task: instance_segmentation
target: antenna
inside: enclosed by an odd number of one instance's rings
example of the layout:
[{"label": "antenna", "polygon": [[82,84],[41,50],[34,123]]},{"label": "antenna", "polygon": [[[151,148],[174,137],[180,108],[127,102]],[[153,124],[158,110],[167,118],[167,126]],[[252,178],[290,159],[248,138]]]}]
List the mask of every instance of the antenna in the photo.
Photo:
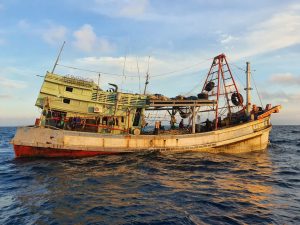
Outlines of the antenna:
[{"label": "antenna", "polygon": [[98,74],[98,79],[97,86],[98,84],[97,89],[97,101],[98,99],[98,94],[100,86],[99,88],[99,86],[101,73]]},{"label": "antenna", "polygon": [[61,54],[63,49],[66,42],[64,41],[62,45],[56,60],[52,70],[51,73],[54,73],[55,69],[57,65]]},{"label": "antenna", "polygon": [[150,57],[149,55],[148,62],[148,70],[147,68],[146,78],[144,92],[144,96],[146,94],[147,86],[149,83],[149,67]]},{"label": "antenna", "polygon": [[123,74],[121,84],[121,90],[123,85],[123,84],[126,80],[125,70],[126,64],[126,62],[127,56],[125,55],[123,66],[122,76]]},{"label": "antenna", "polygon": [[99,89],[100,77],[101,77],[101,73],[99,73],[98,76],[98,82],[97,83]]}]

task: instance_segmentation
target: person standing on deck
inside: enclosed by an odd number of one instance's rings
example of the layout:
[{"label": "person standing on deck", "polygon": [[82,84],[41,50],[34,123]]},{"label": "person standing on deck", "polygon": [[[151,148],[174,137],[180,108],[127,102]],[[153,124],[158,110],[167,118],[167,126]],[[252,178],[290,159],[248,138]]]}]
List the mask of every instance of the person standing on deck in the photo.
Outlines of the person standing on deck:
[{"label": "person standing on deck", "polygon": [[154,134],[157,134],[155,135],[159,134],[160,125],[160,121],[156,121],[155,124]]},{"label": "person standing on deck", "polygon": [[179,128],[182,129],[184,128],[184,125],[183,120],[182,118],[179,124]]},{"label": "person standing on deck", "polygon": [[172,115],[171,118],[170,122],[171,126],[171,129],[175,129],[176,119],[174,115]]}]

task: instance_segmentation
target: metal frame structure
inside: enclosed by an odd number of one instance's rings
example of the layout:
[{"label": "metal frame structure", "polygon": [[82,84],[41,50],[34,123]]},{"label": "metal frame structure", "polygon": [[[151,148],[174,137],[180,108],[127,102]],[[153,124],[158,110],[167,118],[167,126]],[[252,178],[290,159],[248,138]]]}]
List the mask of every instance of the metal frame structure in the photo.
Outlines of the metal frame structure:
[{"label": "metal frame structure", "polygon": [[[216,100],[215,108],[210,111],[215,111],[215,130],[219,129],[218,128],[219,117],[220,113],[220,109],[224,109],[224,107],[220,107],[220,98],[221,96],[225,96],[225,100],[227,103],[228,116],[231,118],[232,114],[232,108],[235,107],[242,107],[242,111],[246,108],[241,104],[237,106],[233,105],[230,104],[229,94],[232,93],[236,92],[238,96],[240,95],[235,81],[232,75],[232,73],[226,58],[225,54],[220,54],[214,58],[206,78],[204,85],[202,89],[202,94],[205,90],[205,88],[208,83],[212,81],[217,81],[217,85],[213,87],[212,93],[207,96],[211,97],[215,96]],[[223,92],[221,92],[222,83],[223,83]],[[233,90],[229,91],[228,88],[232,88],[233,86]],[[216,88],[216,92],[215,94],[215,90]]]}]

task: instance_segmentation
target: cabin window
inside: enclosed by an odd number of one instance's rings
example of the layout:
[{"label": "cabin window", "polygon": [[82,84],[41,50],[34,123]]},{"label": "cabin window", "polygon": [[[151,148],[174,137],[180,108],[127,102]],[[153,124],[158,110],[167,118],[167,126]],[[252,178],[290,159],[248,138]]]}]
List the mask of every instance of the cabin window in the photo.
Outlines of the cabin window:
[{"label": "cabin window", "polygon": [[63,103],[68,104],[70,104],[70,99],[64,98],[63,101]]},{"label": "cabin window", "polygon": [[124,116],[121,117],[121,122],[124,123]]},{"label": "cabin window", "polygon": [[73,92],[73,87],[66,87],[66,91],[69,92]]}]

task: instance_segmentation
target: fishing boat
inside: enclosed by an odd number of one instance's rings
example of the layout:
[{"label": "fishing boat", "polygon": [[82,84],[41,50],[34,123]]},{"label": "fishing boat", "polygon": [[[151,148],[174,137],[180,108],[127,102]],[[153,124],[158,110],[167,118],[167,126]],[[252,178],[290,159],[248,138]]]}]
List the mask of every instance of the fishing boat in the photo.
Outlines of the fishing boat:
[{"label": "fishing boat", "polygon": [[[198,96],[178,96],[171,98],[158,94],[146,94],[146,87],[148,80],[148,74],[144,94],[139,94],[121,92],[116,84],[111,84],[109,90],[103,90],[100,85],[91,80],[69,75],[62,76],[52,72],[47,71],[35,105],[41,109],[41,116],[35,120],[35,126],[19,127],[11,143],[13,144],[16,157],[78,157],[125,153],[154,151],[169,152],[193,151],[202,152],[225,153],[240,153],[265,150],[268,146],[271,127],[270,117],[272,113],[278,113],[281,107],[268,104],[264,107],[255,105],[251,102],[250,63],[247,63],[246,72],[246,98],[245,102],[231,71],[230,67],[224,54],[220,54],[213,59],[202,88],[200,86]],[[160,118],[148,116],[157,111],[159,116],[165,111],[169,118],[169,124],[163,124]]]}]

